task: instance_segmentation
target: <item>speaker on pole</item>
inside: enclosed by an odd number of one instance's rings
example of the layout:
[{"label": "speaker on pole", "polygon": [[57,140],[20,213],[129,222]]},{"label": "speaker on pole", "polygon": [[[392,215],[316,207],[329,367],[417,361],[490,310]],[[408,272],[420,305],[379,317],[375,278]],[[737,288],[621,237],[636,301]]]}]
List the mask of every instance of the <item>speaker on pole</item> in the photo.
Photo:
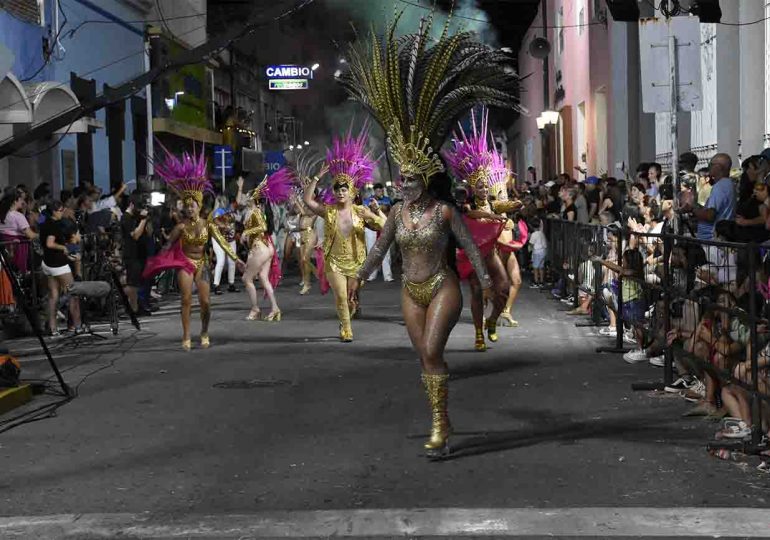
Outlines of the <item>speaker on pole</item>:
[{"label": "speaker on pole", "polygon": [[699,17],[700,23],[718,23],[721,21],[722,11],[718,0],[699,0],[694,2],[691,8],[691,12]]},{"label": "speaker on pole", "polygon": [[607,0],[607,6],[614,20],[620,22],[637,22],[640,17],[640,12],[638,4],[638,0]]}]

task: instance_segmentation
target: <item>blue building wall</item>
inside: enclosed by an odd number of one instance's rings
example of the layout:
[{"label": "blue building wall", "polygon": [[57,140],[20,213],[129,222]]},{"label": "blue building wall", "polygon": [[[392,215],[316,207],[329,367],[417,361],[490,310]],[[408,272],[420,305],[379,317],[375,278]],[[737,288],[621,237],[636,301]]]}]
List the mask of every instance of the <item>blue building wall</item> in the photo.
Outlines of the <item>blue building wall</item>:
[{"label": "blue building wall", "polygon": [[[67,19],[59,40],[65,51],[62,59],[53,59],[32,81],[57,81],[69,87],[71,71],[82,78],[95,80],[97,94],[102,92],[104,84],[116,86],[144,72],[144,24],[140,22],[146,15],[118,0],[64,0],[60,4]],[[20,80],[28,78],[43,65],[42,38],[55,34],[53,11],[55,0],[47,0],[46,5],[45,27],[20,20],[0,9],[0,41],[16,55],[12,72]],[[93,136],[94,182],[106,190],[110,187],[108,141],[106,129],[97,129]],[[126,101],[125,128],[123,147],[123,176],[125,180],[136,179],[134,138],[130,101]],[[56,149],[56,155],[61,156],[60,150],[76,150],[76,135],[65,135]],[[105,125],[105,110],[97,111],[97,120]],[[53,184],[61,186],[61,177],[51,179]],[[59,26],[65,21],[60,11]]]},{"label": "blue building wall", "polygon": [[[53,63],[53,80],[70,83],[70,72],[76,72],[82,79],[95,79],[97,94],[102,92],[104,84],[116,86],[144,72],[144,53],[143,24],[127,22],[142,20],[144,14],[116,0],[67,0],[63,5],[68,21],[60,40],[66,51],[63,61]],[[110,188],[108,142],[105,129],[97,129],[93,136],[94,182],[106,190]],[[125,129],[123,147],[123,176],[126,181],[136,178],[135,161],[135,147],[133,137],[133,118],[130,108],[130,102],[126,102]],[[76,150],[76,138],[68,135],[59,147]],[[85,21],[101,21],[83,25],[71,36],[69,32]],[[105,111],[97,111],[97,120],[105,124]],[[48,9],[54,4],[50,1]]]}]

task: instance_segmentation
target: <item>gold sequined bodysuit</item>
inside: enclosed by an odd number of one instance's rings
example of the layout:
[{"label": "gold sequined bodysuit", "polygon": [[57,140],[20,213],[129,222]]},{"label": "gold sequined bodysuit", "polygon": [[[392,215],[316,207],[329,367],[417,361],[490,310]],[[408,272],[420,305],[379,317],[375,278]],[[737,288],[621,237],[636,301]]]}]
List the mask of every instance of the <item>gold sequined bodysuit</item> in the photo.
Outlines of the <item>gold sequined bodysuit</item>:
[{"label": "gold sequined bodysuit", "polygon": [[[367,256],[364,230],[365,226],[364,213],[364,206],[351,206],[352,227],[349,236],[345,237],[338,227],[339,208],[327,204],[325,216],[325,234],[323,247],[325,263],[331,271],[352,278],[356,277]],[[378,219],[368,224],[378,230],[382,227],[384,220]]]},{"label": "gold sequined bodysuit", "polygon": [[259,208],[251,212],[244,225],[245,229],[243,233],[244,235],[248,236],[250,249],[258,245],[262,245],[267,246],[267,224],[264,212]]},{"label": "gold sequined bodysuit", "polygon": [[444,204],[439,202],[433,206],[428,222],[413,229],[407,228],[402,217],[403,203],[397,203],[389,214],[381,235],[358,273],[359,279],[365,279],[380,265],[391,244],[395,239],[401,251],[403,262],[402,280],[407,293],[417,304],[427,307],[440,289],[449,271],[447,263],[447,250],[450,232],[454,235],[461,248],[465,250],[472,265],[480,279],[483,288],[491,287],[491,281],[480,253],[461,217],[459,211],[452,209],[451,219],[447,220],[444,216]]},{"label": "gold sequined bodysuit", "polygon": [[[202,229],[198,229],[198,221],[184,225],[180,239],[182,246],[201,247],[205,246],[208,242],[209,238],[213,238],[222,248],[230,259],[237,260],[237,255],[232,249],[229,243],[225,239],[221,232],[214,222],[211,217]],[[195,275],[197,276],[202,268],[207,264],[208,260],[205,254],[199,259],[195,259],[188,257],[195,267]]]}]

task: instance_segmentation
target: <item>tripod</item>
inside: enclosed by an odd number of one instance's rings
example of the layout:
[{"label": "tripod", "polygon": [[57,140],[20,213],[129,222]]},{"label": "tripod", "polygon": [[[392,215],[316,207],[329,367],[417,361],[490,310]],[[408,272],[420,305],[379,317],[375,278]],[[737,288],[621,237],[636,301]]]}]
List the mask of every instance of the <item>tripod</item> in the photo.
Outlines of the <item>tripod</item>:
[{"label": "tripod", "polygon": [[40,322],[28,303],[15,267],[13,267],[5,247],[0,246],[0,265],[8,277],[11,284],[16,301],[24,313],[32,329],[35,334],[65,396],[68,397],[74,397],[72,390],[66,383],[44,340],[40,326]]}]

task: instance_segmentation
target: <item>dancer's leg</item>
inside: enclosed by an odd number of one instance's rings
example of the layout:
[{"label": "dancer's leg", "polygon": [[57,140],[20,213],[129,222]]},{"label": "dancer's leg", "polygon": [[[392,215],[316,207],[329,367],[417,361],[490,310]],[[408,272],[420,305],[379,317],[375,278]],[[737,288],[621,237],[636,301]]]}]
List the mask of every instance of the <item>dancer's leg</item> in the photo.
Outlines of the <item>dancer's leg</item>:
[{"label": "dancer's leg", "polygon": [[257,265],[258,267],[258,274],[263,288],[271,304],[271,311],[266,320],[276,320],[280,321],[280,310],[277,303],[275,293],[272,284],[270,283],[269,276],[271,261],[275,250],[271,246],[266,246],[260,249]]},{"label": "dancer's leg", "polygon": [[177,272],[177,281],[181,297],[181,313],[183,333],[183,348],[190,349],[190,321],[192,301],[193,276],[187,272],[181,270]]},{"label": "dancer's leg", "polygon": [[327,265],[325,271],[330,286],[333,292],[335,300],[335,305],[340,325],[340,339],[345,342],[352,341],[353,336],[350,318],[350,310],[348,300],[348,278],[341,274],[335,272]]},{"label": "dancer's leg", "polygon": [[[377,233],[367,228],[364,232],[365,232],[365,238],[367,253],[371,251],[376,242],[377,238]],[[375,269],[366,280],[373,281],[377,278],[378,274],[378,269]]]},{"label": "dancer's leg", "polygon": [[[456,277],[449,275],[429,306],[424,310],[425,316],[423,322],[422,341],[421,345],[423,368],[422,380],[432,409],[432,423],[430,440],[424,445],[430,458],[442,455],[448,447],[448,439],[451,432],[451,426],[448,415],[448,371],[444,356],[445,347],[452,329],[458,321],[462,307],[462,296]],[[412,318],[421,312],[415,311]]]},{"label": "dancer's leg", "polygon": [[471,300],[470,304],[472,317],[475,331],[475,341],[474,348],[478,351],[482,352],[487,350],[484,335],[484,316],[483,293],[478,278],[474,272],[469,281],[469,284],[471,296]]},{"label": "dancer's leg", "polygon": [[266,246],[255,244],[250,251],[242,278],[243,283],[250,300],[251,310],[248,319],[251,320],[257,319],[260,313],[257,290],[254,281],[258,276],[261,264],[265,262],[265,255],[263,252],[266,248]]},{"label": "dancer's leg", "polygon": [[486,323],[487,331],[490,341],[495,342],[498,340],[496,329],[497,322],[505,307],[509,292],[510,284],[505,267],[499,255],[494,251],[486,260],[488,271],[493,284],[493,290],[492,311]]}]

